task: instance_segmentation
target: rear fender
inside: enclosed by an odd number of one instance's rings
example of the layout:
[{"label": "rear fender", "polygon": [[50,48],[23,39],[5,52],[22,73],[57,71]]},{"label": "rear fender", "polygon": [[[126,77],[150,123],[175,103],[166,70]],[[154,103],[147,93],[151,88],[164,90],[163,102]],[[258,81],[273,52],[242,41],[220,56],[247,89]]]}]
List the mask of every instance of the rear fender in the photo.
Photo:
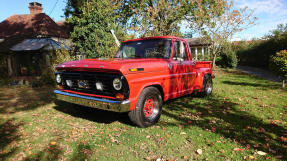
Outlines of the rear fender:
[{"label": "rear fender", "polygon": [[194,86],[194,90],[198,90],[198,92],[201,92],[203,87],[203,83],[204,75],[208,75],[212,76],[212,72],[211,69],[207,68],[203,69],[199,69],[196,73],[196,77]]}]

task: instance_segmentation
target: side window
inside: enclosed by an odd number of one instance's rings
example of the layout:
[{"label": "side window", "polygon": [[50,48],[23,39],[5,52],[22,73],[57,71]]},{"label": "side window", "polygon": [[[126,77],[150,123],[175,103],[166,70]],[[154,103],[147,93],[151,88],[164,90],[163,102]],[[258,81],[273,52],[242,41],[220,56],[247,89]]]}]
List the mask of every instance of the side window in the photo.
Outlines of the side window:
[{"label": "side window", "polygon": [[179,43],[177,40],[175,43],[174,41],[173,50],[173,60],[177,60],[179,57]]},{"label": "side window", "polygon": [[176,41],[175,43],[174,41],[173,52],[173,60],[175,60],[182,61],[187,60],[186,51],[186,49],[184,43],[181,41]]},{"label": "side window", "polygon": [[184,44],[181,40],[180,42],[180,56],[183,60],[187,60],[186,51],[186,49]]},{"label": "side window", "polygon": [[134,58],[135,56],[135,48],[133,47],[125,46],[123,50],[123,58],[128,57]]}]

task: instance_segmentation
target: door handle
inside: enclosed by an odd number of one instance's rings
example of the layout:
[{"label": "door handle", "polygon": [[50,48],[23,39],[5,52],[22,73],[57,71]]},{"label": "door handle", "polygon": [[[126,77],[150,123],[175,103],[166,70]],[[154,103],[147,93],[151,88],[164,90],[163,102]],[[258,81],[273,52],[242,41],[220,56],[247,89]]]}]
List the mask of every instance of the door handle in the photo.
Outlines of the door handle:
[{"label": "door handle", "polygon": [[191,64],[193,66],[197,65],[196,64],[196,61],[192,61]]},{"label": "door handle", "polygon": [[169,62],[168,67],[171,71],[173,66],[171,63],[170,64]]}]

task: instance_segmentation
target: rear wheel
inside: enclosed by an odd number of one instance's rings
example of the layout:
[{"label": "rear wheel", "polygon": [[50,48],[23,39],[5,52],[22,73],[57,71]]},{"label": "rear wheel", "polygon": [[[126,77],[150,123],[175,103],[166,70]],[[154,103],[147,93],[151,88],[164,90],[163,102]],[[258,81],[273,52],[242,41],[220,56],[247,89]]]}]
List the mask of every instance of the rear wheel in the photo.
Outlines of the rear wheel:
[{"label": "rear wheel", "polygon": [[129,112],[129,117],[132,122],[140,127],[148,127],[153,125],[157,123],[160,117],[162,110],[162,99],[161,94],[157,88],[153,87],[146,87],[142,92],[139,98],[136,106],[135,109]]},{"label": "rear wheel", "polygon": [[206,96],[210,96],[212,94],[213,88],[213,84],[212,79],[210,75],[204,75],[203,83],[203,87],[201,93],[200,91],[200,95],[204,97]]}]

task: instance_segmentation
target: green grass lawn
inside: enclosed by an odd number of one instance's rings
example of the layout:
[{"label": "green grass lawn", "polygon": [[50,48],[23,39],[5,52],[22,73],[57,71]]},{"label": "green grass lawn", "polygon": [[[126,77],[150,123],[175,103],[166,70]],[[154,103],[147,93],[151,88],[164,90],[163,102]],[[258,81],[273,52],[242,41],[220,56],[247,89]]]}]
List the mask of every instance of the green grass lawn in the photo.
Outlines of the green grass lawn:
[{"label": "green grass lawn", "polygon": [[[57,106],[52,102],[53,98],[52,89],[48,88],[41,89],[26,87],[0,87],[0,160],[122,160],[154,160],[158,159],[167,160],[267,160],[287,160],[287,91],[280,88],[281,84],[265,80],[232,70],[217,70],[214,82],[214,89],[213,96],[206,98],[188,96],[166,102],[163,108],[163,114],[158,124],[152,127],[143,129],[132,126],[126,113],[116,113],[72,105]],[[201,150],[202,154],[197,153]]]}]

